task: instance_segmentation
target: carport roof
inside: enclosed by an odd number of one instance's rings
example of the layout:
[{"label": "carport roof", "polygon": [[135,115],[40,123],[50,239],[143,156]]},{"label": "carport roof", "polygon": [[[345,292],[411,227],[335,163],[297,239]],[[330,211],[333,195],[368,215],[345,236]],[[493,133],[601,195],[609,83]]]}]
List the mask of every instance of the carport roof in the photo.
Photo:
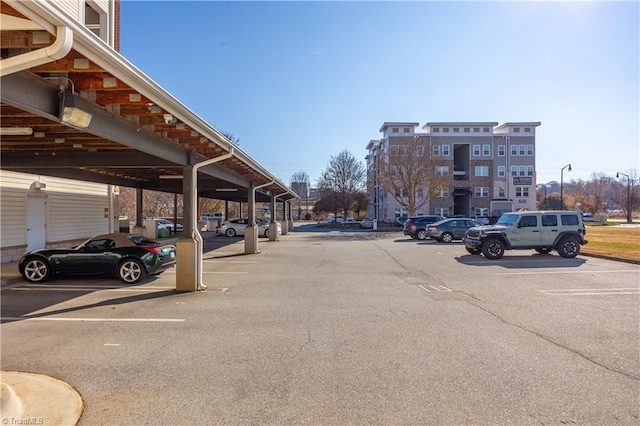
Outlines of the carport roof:
[{"label": "carport roof", "polygon": [[[249,186],[266,185],[255,194],[258,201],[269,201],[272,194],[283,194],[281,199],[297,198],[296,194],[214,128],[194,113],[84,26],[71,18],[54,2],[2,0],[2,15],[24,19],[12,19],[12,31],[1,30],[2,67],[8,57],[15,61],[22,54],[53,46],[62,33],[60,27],[66,27],[72,34],[71,49],[62,57],[43,64],[30,65],[23,70],[9,73],[2,72],[0,110],[3,128],[10,127],[31,128],[30,135],[3,135],[0,150],[2,157],[2,169],[145,189],[183,193],[182,175],[188,167],[234,150],[234,156],[218,163],[200,168],[198,187],[200,196],[228,200],[246,200]],[[87,128],[71,127],[61,122],[62,99],[68,102],[70,98],[83,110],[93,115]]]}]

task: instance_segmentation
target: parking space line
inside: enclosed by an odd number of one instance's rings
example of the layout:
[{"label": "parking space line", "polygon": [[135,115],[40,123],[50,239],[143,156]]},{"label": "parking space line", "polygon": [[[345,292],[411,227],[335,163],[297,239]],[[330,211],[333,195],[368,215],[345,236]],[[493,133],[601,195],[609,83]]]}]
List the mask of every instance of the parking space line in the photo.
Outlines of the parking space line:
[{"label": "parking space line", "polygon": [[40,287],[36,288],[26,287],[18,287],[10,289],[12,291],[62,291],[71,292],[75,291],[82,292],[92,292],[96,291],[115,292],[160,292],[175,289],[172,287],[148,288],[104,288],[82,287],[74,287],[70,286],[68,287]]},{"label": "parking space line", "polygon": [[[249,274],[249,272],[239,271],[204,271],[201,273],[206,274],[233,274],[244,275]],[[176,272],[174,271],[166,271],[165,274],[176,274]]]},{"label": "parking space line", "polygon": [[601,271],[595,271],[591,270],[587,271],[578,271],[574,270],[568,271],[546,271],[524,272],[512,272],[496,273],[492,275],[504,275],[502,276],[511,275],[531,275],[554,274],[580,274],[578,273],[588,274],[605,273],[603,274],[620,273],[639,273],[640,270],[636,269],[637,270],[623,270]]},{"label": "parking space line", "polygon": [[420,288],[427,292],[452,292],[452,290],[442,285],[429,285],[425,287],[424,285],[418,285]]},{"label": "parking space line", "polygon": [[40,317],[36,318],[24,317],[0,317],[0,321],[49,321],[72,322],[185,322],[185,319],[157,318],[84,318],[62,317]]},{"label": "parking space line", "polygon": [[543,290],[539,290],[540,292],[548,295],[557,296],[580,295],[627,295],[640,294],[640,288],[603,288],[601,289],[561,289]]}]

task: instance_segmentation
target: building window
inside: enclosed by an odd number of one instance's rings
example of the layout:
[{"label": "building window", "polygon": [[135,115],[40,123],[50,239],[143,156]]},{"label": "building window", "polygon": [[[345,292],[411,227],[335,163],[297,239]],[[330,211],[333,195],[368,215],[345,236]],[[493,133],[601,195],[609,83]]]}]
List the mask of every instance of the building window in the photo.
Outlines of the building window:
[{"label": "building window", "polygon": [[478,127],[474,127],[473,130],[474,133],[478,133],[480,132],[480,128]]},{"label": "building window", "polygon": [[465,133],[469,133],[470,132],[470,128],[469,127],[465,127],[464,130]]},{"label": "building window", "polygon": [[498,148],[498,155],[501,156],[505,156],[505,153],[506,149],[505,145],[499,145]]},{"label": "building window", "polygon": [[525,156],[526,154],[526,146],[524,145],[520,145],[519,148],[519,155],[521,156]]},{"label": "building window", "polygon": [[505,177],[506,173],[506,169],[505,166],[498,166],[498,177]]},{"label": "building window", "polygon": [[505,197],[505,189],[501,187],[502,188],[499,188],[498,192],[499,198],[504,199]]},{"label": "building window", "polygon": [[519,127],[515,127],[514,129],[514,133],[518,133],[520,132],[520,128]]},{"label": "building window", "polygon": [[475,176],[478,177],[488,177],[489,175],[489,167],[487,166],[475,166]]},{"label": "building window", "polygon": [[524,130],[524,132],[529,133],[531,132],[531,128],[527,127],[525,127]]},{"label": "building window", "polygon": [[447,217],[449,214],[449,209],[447,208],[436,208],[434,212],[435,214],[436,215],[444,217]]},{"label": "building window", "polygon": [[424,149],[425,147],[421,145],[419,145],[418,147],[417,145],[416,152],[417,156],[424,156]]},{"label": "building window", "polygon": [[513,176],[517,176],[518,170],[518,166],[511,166],[511,175]]},{"label": "building window", "polygon": [[490,132],[490,128],[486,127],[487,128],[483,128],[483,132],[485,133],[489,133]]},{"label": "building window", "polygon": [[457,128],[453,128],[453,132],[455,133],[459,133],[459,131],[460,129],[456,127]]},{"label": "building window", "polygon": [[433,127],[433,131],[434,133],[438,133],[440,132],[440,128],[436,128],[438,127],[434,128]]},{"label": "building window", "polygon": [[473,145],[473,156],[480,156],[480,145]]},{"label": "building window", "polygon": [[449,172],[449,167],[447,166],[437,166],[435,172],[437,176],[448,176]]},{"label": "building window", "polygon": [[405,128],[407,127],[403,128],[404,133],[410,133],[410,128]]},{"label": "building window", "polygon": [[483,145],[483,156],[490,156],[491,149],[490,145],[486,144],[488,145]]},{"label": "building window", "polygon": [[423,187],[421,187],[417,189],[417,197],[424,197],[424,191]]},{"label": "building window", "polygon": [[475,190],[475,196],[478,197],[488,197],[489,193],[489,188],[487,187],[476,187]]},{"label": "building window", "polygon": [[443,132],[446,133],[450,132],[449,131],[449,128],[443,128]]},{"label": "building window", "polygon": [[528,166],[527,167],[527,176],[533,176],[534,174],[534,166],[530,165]]},{"label": "building window", "polygon": [[440,156],[440,145],[433,145],[433,155],[436,156]]},{"label": "building window", "polygon": [[529,156],[533,156],[534,154],[534,150],[533,145],[527,145],[527,155]]},{"label": "building window", "polygon": [[516,196],[519,197],[528,197],[529,195],[529,188],[527,187],[516,187]]},{"label": "building window", "polygon": [[446,198],[450,196],[450,192],[448,187],[442,187],[444,188],[440,188],[439,192],[437,193],[436,197],[442,198]]},{"label": "building window", "polygon": [[521,176],[525,176],[526,174],[526,166],[519,166],[519,175]]},{"label": "building window", "polygon": [[517,156],[518,154],[518,145],[511,145],[511,156]]},{"label": "building window", "polygon": [[395,133],[399,133],[399,128],[392,128],[392,132]]},{"label": "building window", "polygon": [[449,145],[442,145],[442,155],[445,156],[449,156],[450,154]]}]

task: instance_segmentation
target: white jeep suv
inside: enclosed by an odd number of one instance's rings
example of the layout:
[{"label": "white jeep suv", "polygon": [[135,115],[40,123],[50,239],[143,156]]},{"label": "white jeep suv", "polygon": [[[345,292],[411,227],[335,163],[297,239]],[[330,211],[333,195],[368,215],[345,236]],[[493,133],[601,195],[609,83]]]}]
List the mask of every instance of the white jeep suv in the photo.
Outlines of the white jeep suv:
[{"label": "white jeep suv", "polygon": [[542,254],[548,253],[553,249],[557,250],[560,256],[571,259],[580,253],[580,246],[587,243],[586,232],[581,213],[576,211],[523,211],[525,212],[504,213],[495,225],[476,227],[471,228],[466,232],[463,242],[467,251],[475,255],[483,254],[487,259],[500,259],[504,254],[505,250],[520,249],[533,249]]}]

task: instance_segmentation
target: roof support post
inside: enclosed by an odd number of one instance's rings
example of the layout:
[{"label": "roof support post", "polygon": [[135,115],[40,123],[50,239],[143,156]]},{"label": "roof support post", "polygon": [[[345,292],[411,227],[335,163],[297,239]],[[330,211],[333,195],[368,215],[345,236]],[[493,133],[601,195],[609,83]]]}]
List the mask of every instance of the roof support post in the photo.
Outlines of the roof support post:
[{"label": "roof support post", "polygon": [[259,253],[258,246],[258,228],[255,221],[255,194],[256,190],[273,184],[274,181],[258,186],[253,186],[253,182],[252,182],[248,192],[248,224],[245,230],[245,254],[255,254]]},{"label": "roof support post", "polygon": [[287,235],[288,233],[288,222],[289,224],[288,215],[288,201],[284,200],[282,201],[283,209],[283,220],[281,225],[282,229],[282,235]]},{"label": "roof support post", "polygon": [[198,229],[197,204],[198,197],[197,182],[197,173],[199,168],[228,159],[234,155],[234,148],[230,147],[227,154],[200,162],[190,167],[185,167],[183,171],[183,189],[185,210],[183,215],[184,219],[184,229],[183,236],[177,241],[176,282],[176,291],[193,291],[204,290],[208,287],[202,283],[202,261],[203,239]]},{"label": "roof support post", "polygon": [[271,219],[269,225],[269,241],[276,241],[279,239],[277,233],[277,222],[276,218],[277,206],[277,198],[281,196],[288,194],[286,192],[276,195],[271,196]]}]

